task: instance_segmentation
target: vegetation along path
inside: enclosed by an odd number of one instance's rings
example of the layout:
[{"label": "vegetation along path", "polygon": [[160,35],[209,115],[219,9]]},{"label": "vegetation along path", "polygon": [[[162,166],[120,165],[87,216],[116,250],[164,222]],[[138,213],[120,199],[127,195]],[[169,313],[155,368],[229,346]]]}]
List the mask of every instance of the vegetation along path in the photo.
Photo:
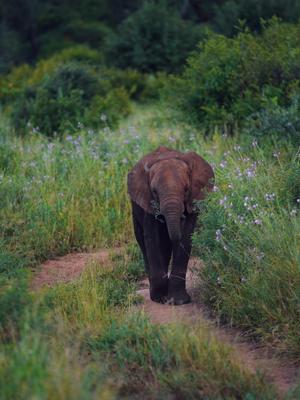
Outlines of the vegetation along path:
[{"label": "vegetation along path", "polygon": [[[242,332],[237,329],[221,325],[209,315],[209,311],[199,298],[199,270],[204,266],[198,258],[192,257],[189,263],[189,268],[187,276],[187,287],[192,297],[192,303],[178,307],[156,303],[150,300],[148,279],[141,280],[137,294],[143,299],[142,303],[135,307],[144,312],[153,324],[170,324],[183,323],[193,325],[202,324],[208,327],[212,336],[230,346],[242,364],[252,372],[259,371],[265,375],[268,381],[276,387],[279,398],[283,398],[296,381],[297,377],[298,367],[285,360],[275,357],[269,349],[254,342],[247,341],[243,336]],[[97,263],[101,267],[112,263],[111,253],[119,254],[121,249],[116,248],[112,250],[104,249],[89,253],[72,253],[43,263],[33,276],[32,283],[32,289],[38,290],[44,287],[52,287],[61,282],[66,283],[78,278],[87,266],[92,262]]]}]

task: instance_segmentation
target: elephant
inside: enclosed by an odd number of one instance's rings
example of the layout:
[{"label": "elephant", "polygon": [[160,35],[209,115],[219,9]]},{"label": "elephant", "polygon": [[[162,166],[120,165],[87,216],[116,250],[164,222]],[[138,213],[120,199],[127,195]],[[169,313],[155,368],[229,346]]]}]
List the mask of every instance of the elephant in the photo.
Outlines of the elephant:
[{"label": "elephant", "polygon": [[[144,156],[131,170],[128,174],[128,193],[131,200],[133,225],[135,236],[142,253],[150,285],[150,297],[152,301],[177,305],[189,303],[191,298],[186,289],[186,272],[192,246],[192,234],[195,228],[199,211],[199,200],[203,200],[208,192],[213,189],[214,174],[212,166],[196,153],[192,151],[185,153],[161,146],[154,151]],[[167,273],[172,256],[172,264],[170,274]]]}]

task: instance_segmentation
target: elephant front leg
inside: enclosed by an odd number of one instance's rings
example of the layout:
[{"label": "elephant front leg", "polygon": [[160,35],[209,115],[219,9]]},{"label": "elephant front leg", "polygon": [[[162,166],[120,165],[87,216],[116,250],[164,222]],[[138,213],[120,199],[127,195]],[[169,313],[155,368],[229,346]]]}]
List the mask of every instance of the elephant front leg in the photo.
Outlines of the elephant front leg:
[{"label": "elephant front leg", "polygon": [[191,302],[191,298],[186,289],[186,277],[187,267],[190,256],[192,245],[192,241],[191,237],[193,232],[195,228],[197,217],[195,214],[187,215],[183,231],[182,238],[180,242],[173,245],[173,257],[171,275],[170,273],[168,288],[168,303],[176,305],[181,305],[186,304]]},{"label": "elephant front leg", "polygon": [[144,225],[144,241],[146,249],[149,268],[150,297],[152,301],[161,303],[165,303],[167,299],[168,289],[168,275],[164,255],[161,248],[160,237],[160,223],[152,216],[150,215],[145,218]]}]

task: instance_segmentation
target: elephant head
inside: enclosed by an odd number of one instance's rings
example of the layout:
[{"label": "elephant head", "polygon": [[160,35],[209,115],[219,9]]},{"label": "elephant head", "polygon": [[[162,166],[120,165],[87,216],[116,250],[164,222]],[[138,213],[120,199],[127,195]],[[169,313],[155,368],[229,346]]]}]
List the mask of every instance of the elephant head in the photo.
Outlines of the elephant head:
[{"label": "elephant head", "polygon": [[142,158],[133,168],[128,175],[128,192],[131,200],[137,204],[146,212],[155,215],[158,213],[164,217],[167,224],[169,236],[172,242],[178,242],[181,237],[181,219],[184,213],[190,213],[194,212],[194,201],[200,200],[204,199],[206,191],[212,190],[214,174],[210,165],[202,158],[194,152],[183,153],[169,149],[165,147],[159,147],[158,149]]}]

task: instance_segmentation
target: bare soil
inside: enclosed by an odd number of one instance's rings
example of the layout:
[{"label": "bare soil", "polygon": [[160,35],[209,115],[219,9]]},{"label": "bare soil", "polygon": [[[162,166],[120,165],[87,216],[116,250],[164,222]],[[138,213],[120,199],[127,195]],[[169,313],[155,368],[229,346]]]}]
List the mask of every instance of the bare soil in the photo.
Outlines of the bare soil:
[{"label": "bare soil", "polygon": [[[277,389],[278,395],[278,399],[281,399],[293,385],[299,375],[299,365],[294,365],[290,361],[276,357],[270,348],[258,345],[256,342],[245,339],[242,332],[237,329],[221,325],[215,319],[210,316],[209,311],[199,300],[199,294],[197,291],[199,271],[203,266],[200,260],[192,257],[190,260],[187,277],[187,289],[192,298],[192,303],[180,306],[173,306],[156,303],[151,301],[149,295],[149,285],[147,279],[140,282],[140,287],[137,293],[144,298],[144,302],[137,307],[143,310],[149,317],[152,322],[161,324],[176,323],[181,322],[193,325],[202,323],[209,327],[213,335],[225,343],[231,346],[235,352],[238,359],[253,372],[260,371],[266,376],[270,383],[274,384]],[[111,262],[110,255],[119,249],[108,250],[108,248],[91,253],[73,253],[51,260],[49,260],[42,264],[35,274],[32,281],[32,288],[37,291],[43,287],[52,287],[61,282],[68,282],[78,278],[87,265],[92,261],[97,262],[101,265]]]},{"label": "bare soil", "polygon": [[64,256],[49,260],[43,263],[37,270],[33,277],[32,284],[31,283],[32,289],[37,290],[43,287],[52,287],[59,283],[66,283],[78,278],[86,267],[91,262],[96,262],[103,265],[105,263],[110,262],[110,258],[111,250],[103,249],[96,252],[90,253],[71,253]]}]

